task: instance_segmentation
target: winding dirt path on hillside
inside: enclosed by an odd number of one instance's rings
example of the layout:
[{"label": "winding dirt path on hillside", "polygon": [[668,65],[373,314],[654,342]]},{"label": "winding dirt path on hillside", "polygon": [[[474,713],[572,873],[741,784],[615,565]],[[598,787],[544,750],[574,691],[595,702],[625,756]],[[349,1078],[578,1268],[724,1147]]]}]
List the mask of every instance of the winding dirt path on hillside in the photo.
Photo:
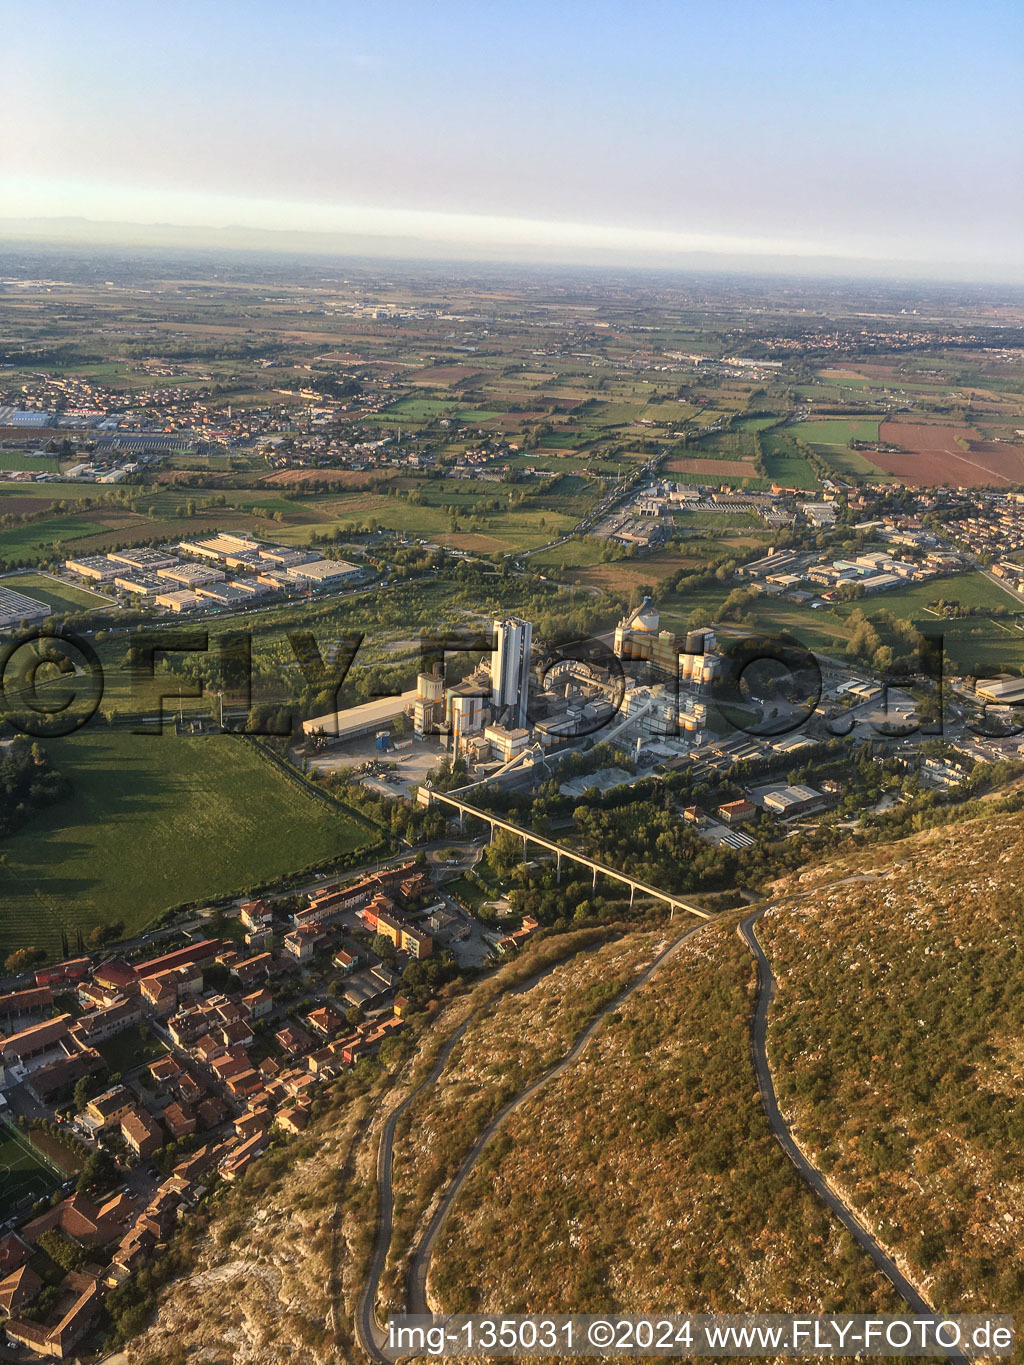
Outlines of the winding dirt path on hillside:
[{"label": "winding dirt path on hillside", "polygon": [[[762,907],[742,920],[737,931],[755,959],[758,976],[758,995],[751,1035],[751,1050],[764,1110],[776,1139],[805,1182],[846,1228],[880,1271],[916,1314],[929,1317],[935,1312],[919,1289],[905,1276],[874,1235],[832,1187],[823,1172],[813,1165],[795,1139],[780,1110],[766,1047],[768,1014],[775,995],[777,982],[770,963],[757,937],[756,925],[767,907]],[[966,1356],[956,1351],[950,1351],[946,1358],[966,1365]]]},{"label": "winding dirt path on hillside", "polygon": [[425,1313],[430,1311],[427,1302],[426,1287],[434,1245],[463,1187],[471,1175],[484,1149],[502,1128],[513,1113],[540,1090],[561,1075],[578,1060],[606,1018],[621,1007],[634,993],[648,983],[659,969],[678,952],[687,941],[715,921],[708,921],[689,930],[669,943],[646,968],[598,1013],[562,1058],[505,1105],[482,1132],[454,1178],[421,1238],[411,1262],[408,1283],[408,1312]]},{"label": "winding dirt path on hillside", "polygon": [[[407,1292],[408,1312],[426,1313],[426,1285],[434,1243],[483,1149],[518,1107],[577,1060],[607,1016],[617,1009],[690,939],[716,921],[711,920],[689,929],[666,946],[647,967],[594,1017],[564,1056],[513,1098],[483,1130],[446,1192],[420,1240],[410,1266]],[[386,1336],[376,1320],[375,1303],[392,1236],[393,1210],[392,1166],[395,1129],[400,1118],[414,1098],[438,1080],[451,1053],[469,1025],[469,1019],[447,1041],[427,1078],[394,1110],[383,1128],[378,1153],[378,1225],[370,1265],[357,1304],[355,1327],[359,1344],[372,1359],[390,1365],[394,1358],[386,1353]],[[515,989],[533,989],[538,977]]]}]

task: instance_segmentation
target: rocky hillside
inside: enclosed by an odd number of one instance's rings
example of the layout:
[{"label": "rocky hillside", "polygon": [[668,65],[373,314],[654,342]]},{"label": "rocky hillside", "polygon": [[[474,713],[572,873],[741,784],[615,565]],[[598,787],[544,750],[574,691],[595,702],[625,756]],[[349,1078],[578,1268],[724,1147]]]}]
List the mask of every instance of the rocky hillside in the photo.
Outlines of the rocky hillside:
[{"label": "rocky hillside", "polygon": [[1002,814],[934,830],[781,885],[785,899],[766,913],[759,933],[780,980],[769,1033],[769,1051],[783,1104],[803,1145],[944,1311],[1019,1310],[1024,1302],[1024,839],[1024,815]]},{"label": "rocky hillside", "polygon": [[[769,1021],[769,1054],[782,1107],[804,1149],[932,1302],[944,1310],[1013,1310],[1024,1301],[1024,953],[1022,946],[1024,815],[1001,812],[868,849],[777,883],[757,930],[780,983]],[[784,1157],[764,1117],[749,1049],[756,971],[730,911],[698,932],[602,1024],[575,1063],[511,1114],[470,1175],[434,1245],[428,1283],[432,1304],[451,1310],[897,1310],[898,1297]],[[363,1067],[337,1088],[308,1133],[274,1151],[211,1210],[193,1273],[163,1292],[156,1322],[130,1346],[131,1365],[270,1365],[357,1360],[352,1311],[367,1268],[376,1216],[376,1152],[383,1123],[404,1098],[415,1094],[395,1137],[395,1240],[380,1290],[386,1302],[401,1298],[411,1245],[476,1135],[503,1103],[549,1066],[657,951],[663,932],[601,926],[547,939],[465,995],[449,1000],[412,1051],[386,1071]],[[424,1086],[448,1039],[464,1026],[436,1081]]]},{"label": "rocky hillside", "polygon": [[[256,1163],[238,1185],[221,1193],[204,1216],[193,1272],[162,1291],[154,1323],[128,1346],[131,1365],[279,1365],[290,1360],[319,1365],[360,1358],[351,1327],[355,1302],[364,1277],[376,1222],[376,1144],[386,1117],[427,1074],[444,1042],[463,1024],[467,1029],[443,1076],[439,1105],[415,1110],[398,1143],[401,1226],[413,1227],[467,1134],[479,1127],[511,1086],[534,1074],[560,1053],[624,979],[649,959],[662,935],[640,931],[622,938],[616,926],[583,929],[541,940],[467,994],[451,999],[412,1051],[389,1070],[363,1063],[319,1103],[318,1118],[301,1138],[281,1141]],[[464,1105],[458,1125],[449,1122],[452,1086],[465,1103],[467,1077],[474,1066],[473,1103]],[[431,1164],[417,1170],[412,1161],[431,1122]]]},{"label": "rocky hillside", "polygon": [[465,1187],[436,1245],[430,1276],[431,1299],[448,1310],[710,1311],[893,1308],[897,1300],[871,1264],[805,1187],[773,1138],[763,1115],[749,1049],[749,1025],[755,986],[753,961],[735,934],[735,919],[707,927],[610,1019],[574,1067],[516,1111]]}]

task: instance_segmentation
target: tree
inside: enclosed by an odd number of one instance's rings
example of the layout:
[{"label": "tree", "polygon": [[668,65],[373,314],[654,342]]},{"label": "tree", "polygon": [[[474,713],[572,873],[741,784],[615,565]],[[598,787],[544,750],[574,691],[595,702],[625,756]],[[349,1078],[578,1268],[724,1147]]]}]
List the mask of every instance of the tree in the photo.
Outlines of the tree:
[{"label": "tree", "polygon": [[92,1088],[90,1078],[85,1075],[79,1079],[75,1086],[73,1094],[73,1104],[76,1113],[85,1109],[91,1096],[91,1092]]},{"label": "tree", "polygon": [[84,1248],[66,1237],[54,1228],[41,1234],[38,1240],[38,1244],[54,1263],[67,1272],[79,1270],[86,1264],[88,1257]]},{"label": "tree", "polygon": [[103,1148],[92,1153],[87,1160],[79,1176],[76,1189],[80,1193],[88,1194],[105,1191],[114,1185],[118,1178],[117,1166],[113,1156]]},{"label": "tree", "polygon": [[14,976],[22,973],[35,963],[44,960],[46,955],[44,950],[34,947],[25,947],[14,951],[5,958],[5,970],[8,975]]},{"label": "tree", "polygon": [[372,949],[377,956],[387,961],[393,961],[395,957],[395,949],[394,945],[390,939],[384,935],[378,933],[374,938],[372,942]]}]

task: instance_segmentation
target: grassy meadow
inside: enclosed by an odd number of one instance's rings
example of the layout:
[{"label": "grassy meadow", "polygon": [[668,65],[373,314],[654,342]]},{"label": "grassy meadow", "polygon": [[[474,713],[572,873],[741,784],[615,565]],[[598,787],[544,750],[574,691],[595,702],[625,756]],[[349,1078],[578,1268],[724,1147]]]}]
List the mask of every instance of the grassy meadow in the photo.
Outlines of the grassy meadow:
[{"label": "grassy meadow", "polygon": [[137,933],[174,905],[240,893],[263,882],[348,853],[375,840],[370,827],[319,800],[288,779],[240,738],[219,735],[195,738],[140,736],[98,728],[47,745],[52,761],[73,785],[71,798],[40,813],[0,846],[0,957],[19,946],[33,945],[59,956],[61,930],[86,932],[96,924],[123,921],[127,934]]}]

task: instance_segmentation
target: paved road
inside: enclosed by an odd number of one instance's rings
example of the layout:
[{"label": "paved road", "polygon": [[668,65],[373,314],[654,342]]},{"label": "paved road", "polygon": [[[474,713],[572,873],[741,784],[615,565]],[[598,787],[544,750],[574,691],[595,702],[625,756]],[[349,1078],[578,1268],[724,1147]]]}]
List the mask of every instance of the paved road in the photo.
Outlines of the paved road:
[{"label": "paved road", "polygon": [[679,951],[685,942],[707,926],[697,926],[678,937],[663,950],[646,969],[605,1006],[580,1035],[568,1053],[506,1105],[481,1133],[446,1193],[421,1239],[411,1262],[408,1284],[408,1311],[412,1313],[426,1313],[431,1311],[427,1303],[426,1286],[434,1245],[461,1190],[470,1176],[484,1148],[501,1129],[514,1111],[550,1082],[562,1074],[578,1060],[608,1015],[618,1009],[639,989],[649,982],[661,966]]},{"label": "paved road", "polygon": [[[905,1277],[874,1236],[835,1192],[822,1173],[809,1162],[795,1141],[779,1107],[766,1049],[767,1018],[776,990],[776,978],[756,934],[756,924],[765,907],[744,918],[737,931],[755,958],[758,972],[758,996],[751,1038],[752,1053],[763,1105],[773,1133],[803,1179],[847,1229],[861,1248],[868,1254],[879,1271],[883,1274],[916,1314],[931,1315],[933,1310],[917,1288]],[[966,1363],[966,1356],[956,1351],[949,1351],[947,1359]]]}]

